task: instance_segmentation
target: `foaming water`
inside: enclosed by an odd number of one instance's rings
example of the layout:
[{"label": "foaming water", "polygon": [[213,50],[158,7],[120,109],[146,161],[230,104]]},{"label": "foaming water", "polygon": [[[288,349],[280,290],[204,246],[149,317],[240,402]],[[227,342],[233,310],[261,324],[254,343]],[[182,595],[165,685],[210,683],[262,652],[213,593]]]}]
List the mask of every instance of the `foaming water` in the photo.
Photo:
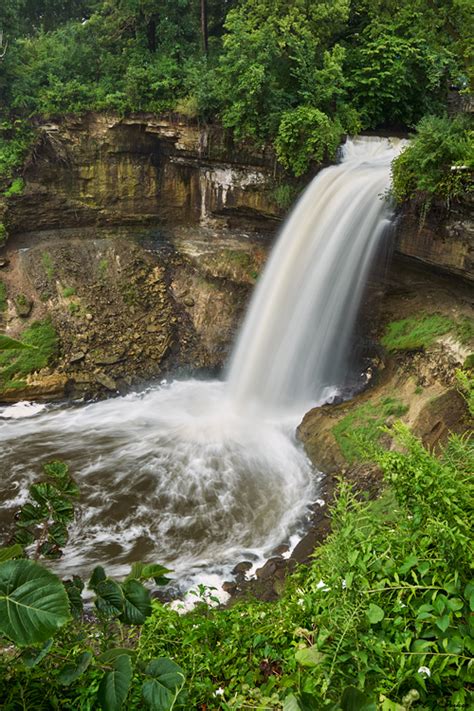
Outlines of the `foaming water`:
[{"label": "foaming water", "polygon": [[257,288],[232,358],[229,376],[231,396],[238,407],[248,409],[252,403],[257,409],[273,411],[290,406],[300,408],[309,401],[322,398],[327,387],[344,384],[348,369],[350,340],[369,270],[391,217],[390,208],[384,196],[390,185],[390,163],[402,148],[402,140],[374,138],[349,139],[343,148],[342,163],[321,171],[308,187],[286,223]]},{"label": "foaming water", "polygon": [[344,382],[351,334],[368,271],[391,214],[382,196],[390,184],[390,164],[400,147],[385,139],[361,139],[347,142],[341,164],[322,171],[312,182],[286,224],[257,290],[231,363],[229,382],[175,381],[141,393],[76,407],[34,409],[24,404],[0,410],[0,467],[4,492],[0,504],[0,525],[5,533],[13,510],[26,500],[28,484],[37,479],[43,462],[59,457],[68,462],[81,491],[80,509],[64,557],[55,565],[62,573],[89,572],[95,564],[104,564],[110,573],[121,574],[136,559],[167,563],[184,586],[203,573],[224,577],[238,560],[263,561],[281,541],[298,540],[312,501],[317,497],[317,482],[310,464],[295,437],[295,428],[306,408],[329,399]]},{"label": "foaming water", "polygon": [[190,381],[162,385],[147,392],[76,407],[46,411],[23,421],[6,420],[0,426],[0,469],[3,473],[3,488],[10,492],[2,504],[3,518],[24,500],[28,484],[39,477],[39,464],[57,456],[68,462],[81,490],[80,511],[71,533],[65,556],[56,566],[63,572],[88,571],[96,564],[106,564],[111,573],[122,573],[129,562],[144,558],[169,564],[178,578],[185,579],[209,568],[226,573],[239,559],[262,560],[283,540],[287,539],[301,527],[315,493],[314,477],[309,462],[293,436],[296,422],[289,419],[268,421],[236,414],[227,398],[225,383]]}]

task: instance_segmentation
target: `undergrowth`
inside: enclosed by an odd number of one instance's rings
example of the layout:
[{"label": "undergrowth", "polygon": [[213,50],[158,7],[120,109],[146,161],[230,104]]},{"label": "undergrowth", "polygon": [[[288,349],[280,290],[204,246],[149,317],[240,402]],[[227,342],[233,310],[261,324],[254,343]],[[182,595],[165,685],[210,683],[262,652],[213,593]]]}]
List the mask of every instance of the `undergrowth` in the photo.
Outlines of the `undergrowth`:
[{"label": "undergrowth", "polygon": [[0,353],[0,383],[3,388],[23,387],[24,383],[22,379],[29,374],[40,370],[48,365],[56,354],[58,345],[57,335],[53,326],[49,320],[35,322],[22,333],[21,342],[32,347],[19,350],[12,349]]},{"label": "undergrowth", "polygon": [[354,439],[354,434],[356,433],[372,443],[378,442],[382,434],[381,427],[386,424],[387,418],[392,417],[399,417],[407,412],[408,407],[396,398],[387,397],[376,403],[361,404],[336,424],[332,430],[340,449],[346,460],[350,463],[354,462],[359,456],[358,446]]}]

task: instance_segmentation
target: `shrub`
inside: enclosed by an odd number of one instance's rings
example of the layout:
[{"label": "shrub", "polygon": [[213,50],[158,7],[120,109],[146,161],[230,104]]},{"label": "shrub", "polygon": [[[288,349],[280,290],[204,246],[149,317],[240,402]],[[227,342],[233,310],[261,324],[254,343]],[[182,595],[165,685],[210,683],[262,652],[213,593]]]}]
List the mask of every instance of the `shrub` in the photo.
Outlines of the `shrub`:
[{"label": "shrub", "polygon": [[[417,132],[408,146],[393,163],[393,183],[392,190],[396,200],[402,202],[412,197],[418,192],[423,193],[430,197],[437,195],[448,200],[459,196],[468,191],[472,191],[472,172],[474,168],[474,133],[469,119],[465,117],[458,117],[451,119],[434,116],[427,116],[421,120],[417,127]],[[452,166],[464,168],[461,170],[452,170]]]},{"label": "shrub", "polygon": [[320,163],[329,160],[334,159],[344,131],[339,121],[332,121],[324,112],[309,106],[301,106],[296,109],[286,111],[282,116],[275,143],[275,147],[278,158],[283,166],[291,170],[295,176],[299,176],[306,172],[312,162]]}]

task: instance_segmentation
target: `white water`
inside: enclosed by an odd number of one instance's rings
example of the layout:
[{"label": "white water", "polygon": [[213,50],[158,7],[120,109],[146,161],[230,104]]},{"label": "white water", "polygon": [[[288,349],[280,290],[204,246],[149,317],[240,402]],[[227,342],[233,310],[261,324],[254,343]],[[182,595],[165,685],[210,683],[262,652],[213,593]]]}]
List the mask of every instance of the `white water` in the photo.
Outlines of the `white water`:
[{"label": "white water", "polygon": [[[64,557],[58,564],[62,573],[87,572],[99,562],[112,573],[123,573],[130,562],[140,559],[165,563],[174,569],[176,577],[186,584],[205,570],[225,577],[238,560],[262,561],[278,544],[299,534],[317,493],[314,473],[293,432],[309,401],[323,400],[342,383],[346,352],[366,273],[387,220],[387,206],[378,196],[387,188],[394,149],[387,141],[366,139],[347,143],[343,163],[321,172],[309,187],[285,227],[256,294],[233,358],[229,383],[192,381],[165,383],[142,393],[81,406],[32,410],[25,406],[0,410],[0,465],[3,493],[0,497],[0,523],[11,520],[11,512],[25,500],[28,485],[40,476],[42,462],[61,457],[68,462],[81,490],[81,507]],[[36,413],[32,418],[15,419]]]},{"label": "white water", "polygon": [[300,407],[315,399],[322,399],[327,386],[342,385],[346,377],[351,335],[368,274],[383,234],[390,221],[390,209],[384,196],[390,185],[390,164],[403,145],[400,141],[376,138],[361,138],[347,141],[343,149],[343,163],[324,169],[310,184],[287,221],[255,293],[232,359],[229,377],[231,397],[241,407],[248,408],[250,403],[270,411],[283,407]]}]

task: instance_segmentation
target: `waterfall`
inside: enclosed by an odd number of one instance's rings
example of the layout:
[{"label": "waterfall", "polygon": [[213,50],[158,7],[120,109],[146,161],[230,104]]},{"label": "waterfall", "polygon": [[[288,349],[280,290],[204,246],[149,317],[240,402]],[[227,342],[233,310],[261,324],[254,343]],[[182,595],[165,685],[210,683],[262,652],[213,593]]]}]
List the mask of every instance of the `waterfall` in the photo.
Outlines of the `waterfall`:
[{"label": "waterfall", "polygon": [[322,170],[310,184],[287,220],[256,290],[231,360],[229,383],[231,398],[238,407],[247,407],[252,403],[266,410],[303,404],[321,399],[327,387],[343,384],[347,368],[351,336],[369,270],[390,218],[390,207],[385,197],[390,184],[391,162],[401,149],[403,141],[363,137],[347,141],[342,150],[342,163]]},{"label": "waterfall", "polygon": [[171,568],[183,588],[200,580],[209,584],[208,571],[225,580],[236,563],[245,559],[257,567],[283,542],[296,542],[304,530],[318,496],[318,479],[294,433],[307,405],[326,398],[325,388],[342,384],[353,324],[370,264],[391,212],[382,196],[390,182],[390,163],[398,147],[383,139],[356,139],[345,144],[342,164],[323,170],[310,185],[287,222],[259,284],[232,359],[229,381],[164,381],[143,391],[108,400],[76,405],[0,409],[0,469],[3,475],[3,490],[0,494],[0,529],[11,521],[12,512],[28,498],[27,485],[40,476],[40,464],[57,457],[68,462],[81,491],[80,513],[71,529],[65,557],[54,564],[61,574],[88,573],[94,565],[105,565],[109,574],[124,575],[130,563],[139,560],[159,561]]}]

